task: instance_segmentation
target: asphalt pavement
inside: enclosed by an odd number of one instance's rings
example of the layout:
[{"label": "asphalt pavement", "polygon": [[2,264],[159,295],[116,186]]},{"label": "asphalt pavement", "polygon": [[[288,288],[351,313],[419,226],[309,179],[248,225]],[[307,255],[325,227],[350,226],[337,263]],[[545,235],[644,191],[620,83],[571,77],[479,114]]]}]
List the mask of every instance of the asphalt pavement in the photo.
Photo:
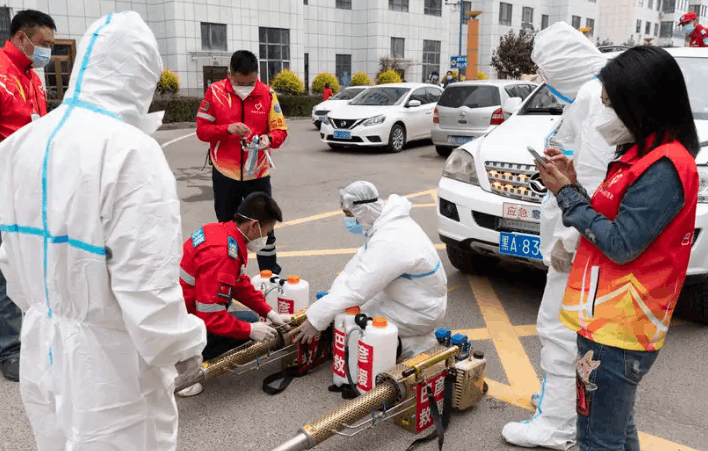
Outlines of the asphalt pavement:
[{"label": "asphalt pavement", "polygon": [[[274,151],[273,189],[284,215],[284,222],[276,230],[279,260],[284,275],[297,274],[310,283],[312,295],[327,288],[363,240],[344,229],[338,199],[338,190],[354,180],[367,180],[375,183],[383,197],[394,193],[408,196],[414,205],[412,215],[438,246],[448,279],[449,295],[445,327],[464,331],[474,339],[473,348],[486,352],[490,392],[478,405],[464,412],[452,414],[444,449],[451,451],[520,449],[506,444],[499,433],[506,422],[526,420],[533,414],[528,399],[540,387],[539,344],[534,325],[545,282],[545,273],[511,265],[501,265],[487,275],[465,275],[452,268],[436,233],[436,188],[444,163],[429,142],[413,143],[398,155],[375,150],[330,151],[309,120],[289,120],[290,136],[281,150]],[[263,378],[281,369],[277,364],[242,376],[229,375],[206,383],[204,393],[194,398],[177,400],[180,412],[179,451],[268,450],[292,437],[299,428],[344,402],[339,395],[326,391],[331,382],[331,368],[324,364],[304,377],[296,378],[283,393],[270,397],[261,390]],[[640,385],[636,421],[640,430],[643,450],[708,450],[708,390],[705,383],[708,354],[708,327],[677,320],[669,331],[667,342],[652,370]],[[209,167],[204,168],[207,145],[198,141],[192,129],[158,131],[154,137],[161,143],[178,182],[178,191],[182,204],[183,236],[188,237],[198,226],[215,220]],[[16,384],[0,380],[0,451],[36,450]],[[403,451],[416,437],[386,421],[353,437],[335,436],[316,448],[323,450],[364,450]],[[250,275],[258,273],[255,257],[247,268]],[[438,449],[434,441],[417,448],[424,451]]]}]

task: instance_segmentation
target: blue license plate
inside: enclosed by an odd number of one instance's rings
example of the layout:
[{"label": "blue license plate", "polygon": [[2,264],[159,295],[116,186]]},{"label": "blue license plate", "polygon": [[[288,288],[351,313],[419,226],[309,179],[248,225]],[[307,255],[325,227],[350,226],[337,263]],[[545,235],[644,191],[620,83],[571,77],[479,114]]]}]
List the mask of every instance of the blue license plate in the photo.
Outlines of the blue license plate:
[{"label": "blue license plate", "polygon": [[500,237],[499,250],[501,254],[511,255],[521,257],[532,259],[542,259],[540,248],[540,239],[538,236],[522,234],[516,234],[501,232]]},{"label": "blue license plate", "polygon": [[315,121],[318,122],[322,122],[323,120],[323,118],[321,117],[316,117]]},{"label": "blue license plate", "polygon": [[351,139],[351,132],[349,131],[339,130],[335,130],[334,133],[334,138],[339,139]]},{"label": "blue license plate", "polygon": [[460,137],[452,136],[450,137],[449,138],[449,142],[452,144],[463,145],[473,140],[475,138],[471,137]]}]

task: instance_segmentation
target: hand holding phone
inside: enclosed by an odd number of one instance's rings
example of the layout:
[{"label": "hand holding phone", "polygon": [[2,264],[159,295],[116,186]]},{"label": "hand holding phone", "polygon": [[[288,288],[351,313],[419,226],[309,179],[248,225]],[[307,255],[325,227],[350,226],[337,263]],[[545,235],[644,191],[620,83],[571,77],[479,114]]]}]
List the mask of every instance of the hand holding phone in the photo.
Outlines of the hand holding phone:
[{"label": "hand holding phone", "polygon": [[534,150],[531,146],[527,146],[527,149],[537,163],[541,166],[545,168],[546,166],[546,162],[543,157]]}]

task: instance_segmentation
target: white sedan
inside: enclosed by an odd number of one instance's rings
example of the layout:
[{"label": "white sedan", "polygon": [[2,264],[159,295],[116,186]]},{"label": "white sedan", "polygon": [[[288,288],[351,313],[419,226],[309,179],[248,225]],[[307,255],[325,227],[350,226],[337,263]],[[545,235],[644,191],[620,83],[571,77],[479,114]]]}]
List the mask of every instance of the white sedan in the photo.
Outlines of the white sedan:
[{"label": "white sedan", "polygon": [[384,146],[391,152],[400,152],[408,141],[430,139],[433,126],[433,113],[435,106],[443,91],[439,86],[421,83],[396,83],[371,87],[351,101],[331,111],[325,116],[320,131],[320,138],[333,149],[349,146],[365,146],[369,147]]},{"label": "white sedan", "polygon": [[316,128],[319,129],[324,116],[332,110],[348,102],[353,99],[362,92],[369,88],[369,86],[355,86],[344,88],[327,100],[315,105],[312,110],[311,117]]}]

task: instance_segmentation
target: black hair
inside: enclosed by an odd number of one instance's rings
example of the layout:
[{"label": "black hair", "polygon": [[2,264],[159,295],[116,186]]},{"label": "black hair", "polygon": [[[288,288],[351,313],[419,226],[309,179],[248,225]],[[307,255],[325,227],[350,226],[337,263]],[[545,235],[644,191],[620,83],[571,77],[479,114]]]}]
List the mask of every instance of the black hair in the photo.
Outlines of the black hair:
[{"label": "black hair", "polygon": [[15,36],[18,31],[23,31],[30,37],[37,28],[47,27],[56,32],[56,25],[53,19],[48,15],[40,11],[28,9],[19,11],[12,19],[10,29],[10,35]]},{"label": "black hair", "polygon": [[239,225],[255,219],[261,224],[265,224],[277,222],[282,222],[282,213],[280,208],[276,202],[271,196],[264,192],[254,192],[245,197],[241,203],[234,217],[234,221]]},{"label": "black hair", "polygon": [[326,83],[325,85],[325,89],[331,89],[331,85],[330,83]]},{"label": "black hair", "polygon": [[243,75],[247,75],[258,72],[258,61],[256,57],[252,52],[245,50],[240,50],[233,53],[230,62],[230,68],[232,72],[238,73]]},{"label": "black hair", "polygon": [[[699,142],[684,77],[676,60],[664,49],[652,46],[642,46],[629,49],[607,63],[598,76],[617,115],[633,135],[639,148],[639,155],[643,155],[668,141],[675,140],[679,142],[695,157],[699,150]],[[620,156],[628,151],[634,144],[617,147],[617,155]],[[646,148],[646,141],[652,134],[656,134],[656,138],[650,148]]]}]

